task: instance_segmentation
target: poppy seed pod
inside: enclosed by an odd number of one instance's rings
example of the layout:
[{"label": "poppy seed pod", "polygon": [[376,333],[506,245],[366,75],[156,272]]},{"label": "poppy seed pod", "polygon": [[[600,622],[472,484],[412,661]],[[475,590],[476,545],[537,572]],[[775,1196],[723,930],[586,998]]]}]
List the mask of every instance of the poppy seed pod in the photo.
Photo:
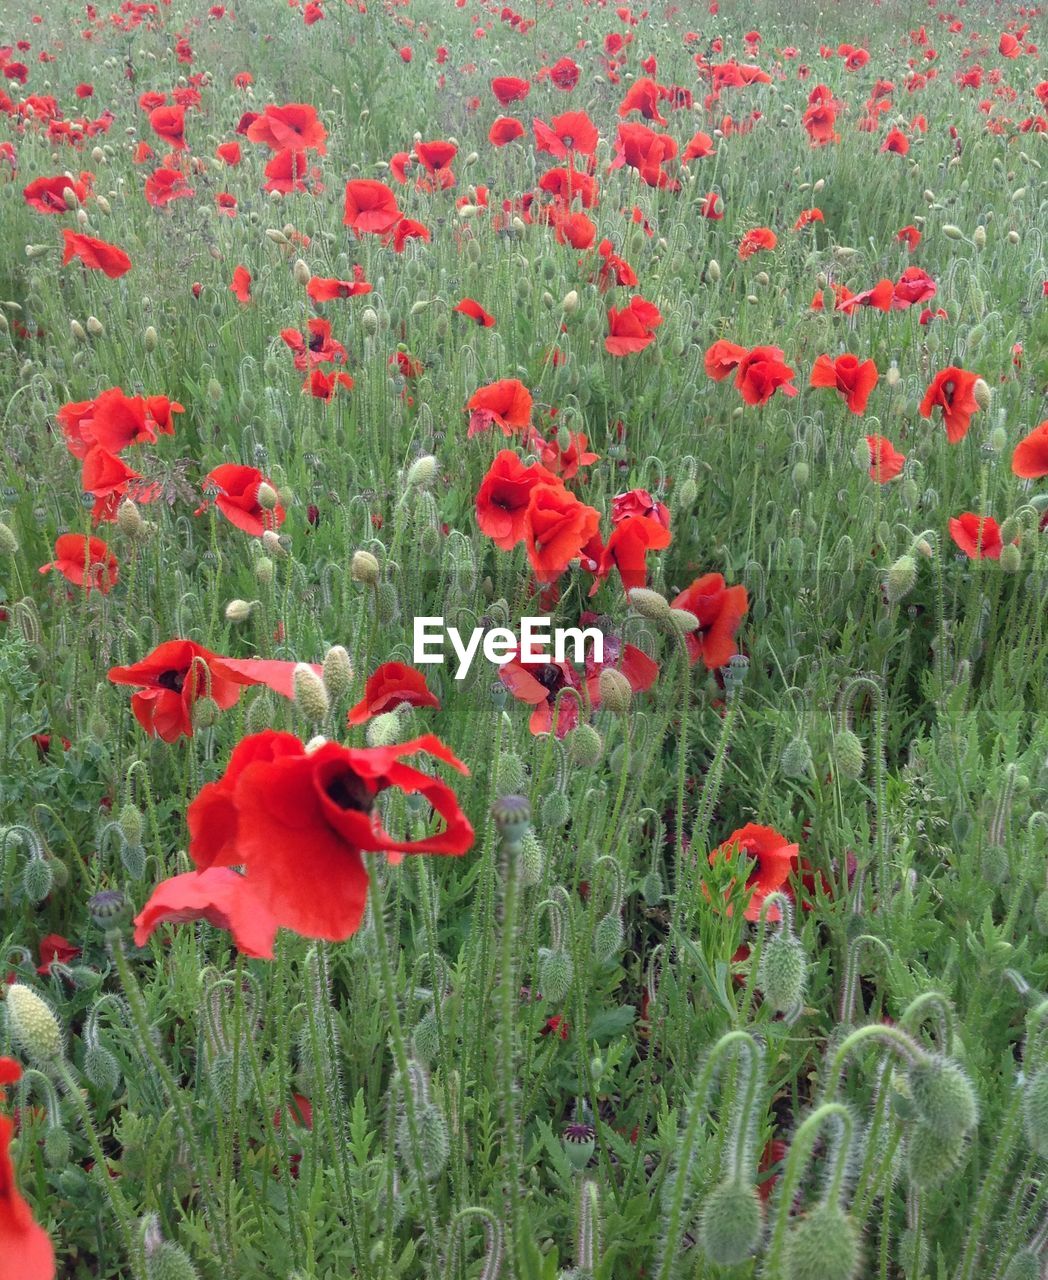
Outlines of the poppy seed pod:
[{"label": "poppy seed pod", "polygon": [[344,699],[348,694],[352,684],[354,672],[352,661],[347,650],[342,645],[336,645],[329,648],[324,657],[322,667],[322,680],[329,694],[336,700]]},{"label": "poppy seed pod", "polygon": [[854,1280],[860,1270],[861,1254],[858,1230],[849,1216],[836,1204],[822,1203],[794,1224],[786,1240],[783,1274],[786,1280]]},{"label": "poppy seed pod", "polygon": [[709,1260],[719,1267],[738,1266],[753,1254],[759,1243],[762,1230],[762,1208],[760,1199],[754,1187],[735,1180],[727,1180],[714,1188],[707,1197],[702,1207],[699,1226],[699,1243]]},{"label": "poppy seed pod", "polygon": [[973,1087],[965,1074],[957,1064],[943,1057],[930,1057],[909,1068],[907,1080],[914,1103],[924,1123],[944,1139],[965,1135],[976,1125],[978,1117],[978,1102]]},{"label": "poppy seed pod", "polygon": [[353,581],[374,586],[379,582],[381,572],[379,562],[372,553],[362,550],[358,550],[353,555],[350,566],[350,575]]},{"label": "poppy seed pod", "polygon": [[595,1151],[595,1127],[590,1123],[577,1120],[566,1125],[562,1132],[561,1139],[564,1152],[573,1168],[578,1172],[586,1168]]},{"label": "poppy seed pod", "polygon": [[31,988],[21,983],[15,983],[7,988],[6,1003],[7,1020],[12,1040],[31,1063],[45,1069],[64,1056],[62,1030],[50,1005]]},{"label": "poppy seed pod", "polygon": [[512,847],[518,846],[531,825],[531,806],[527,798],[520,794],[509,794],[498,798],[492,808],[492,817],[503,843]]},{"label": "poppy seed pod", "polygon": [[322,679],[308,664],[298,663],[293,673],[294,702],[311,722],[319,722],[327,716],[330,710],[330,703],[327,690]]}]

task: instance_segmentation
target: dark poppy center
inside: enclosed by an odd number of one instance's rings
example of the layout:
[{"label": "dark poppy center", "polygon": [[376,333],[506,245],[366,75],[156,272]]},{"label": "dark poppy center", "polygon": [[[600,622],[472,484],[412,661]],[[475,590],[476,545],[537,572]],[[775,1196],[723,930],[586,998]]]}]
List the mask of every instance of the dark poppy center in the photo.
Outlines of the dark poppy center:
[{"label": "dark poppy center", "polygon": [[325,795],[340,809],[367,813],[372,811],[374,804],[374,798],[365,781],[348,768],[344,772],[338,773],[327,781],[324,786]]},{"label": "dark poppy center", "polygon": [[156,683],[162,688],[178,693],[182,692],[187,672],[172,669],[162,672],[157,678]]},{"label": "dark poppy center", "polygon": [[944,401],[947,405],[952,407],[953,399],[956,389],[955,384],[953,380],[947,380],[943,385],[942,389]]},{"label": "dark poppy center", "polygon": [[563,673],[559,667],[553,664],[545,664],[534,673],[537,680],[552,694],[557,693],[564,683]]},{"label": "dark poppy center", "polygon": [[324,336],[320,334],[312,334],[309,340],[309,347],[310,351],[316,353],[323,349],[325,341]]}]

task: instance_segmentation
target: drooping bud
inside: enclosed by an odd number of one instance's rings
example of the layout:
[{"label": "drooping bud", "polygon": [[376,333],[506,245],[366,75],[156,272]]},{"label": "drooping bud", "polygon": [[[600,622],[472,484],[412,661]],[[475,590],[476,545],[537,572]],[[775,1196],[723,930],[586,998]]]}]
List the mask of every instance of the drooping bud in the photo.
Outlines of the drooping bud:
[{"label": "drooping bud", "polygon": [[18,553],[19,548],[19,544],[15,535],[8,525],[0,522],[0,554],[11,557]]},{"label": "drooping bud", "polygon": [[33,1065],[46,1069],[64,1056],[62,1030],[50,1005],[31,988],[21,983],[15,983],[8,987],[5,1005],[8,1025],[13,1043]]},{"label": "drooping bud", "polygon": [[812,754],[810,746],[806,738],[798,733],[783,749],[780,760],[780,768],[782,773],[786,778],[797,779],[809,777],[812,767]]},{"label": "drooping bud", "polygon": [[884,586],[886,598],[891,603],[896,603],[903,599],[913,588],[916,582],[917,574],[917,565],[912,555],[904,554],[892,564],[887,573]]},{"label": "drooping bud", "polygon": [[623,922],[618,910],[610,911],[599,920],[594,931],[593,942],[593,953],[600,963],[604,963],[616,956],[622,947],[624,936]]},{"label": "drooping bud", "polygon": [[628,712],[632,701],[632,687],[624,674],[612,667],[606,667],[601,670],[598,680],[601,704],[615,715],[623,715]]},{"label": "drooping bud", "polygon": [[574,975],[573,961],[569,952],[562,948],[552,949],[540,948],[537,973],[539,989],[543,998],[553,1004],[562,1004],[570,991]]},{"label": "drooping bud", "polygon": [[1048,1068],[1041,1068],[1026,1081],[1023,1088],[1023,1119],[1027,1140],[1035,1153],[1043,1157],[1048,1151]]},{"label": "drooping bud", "polygon": [[861,741],[851,728],[845,728],[838,731],[835,741],[834,749],[838,770],[843,777],[857,781],[862,775],[865,762],[865,753]]},{"label": "drooping bud", "polygon": [[909,1179],[914,1186],[921,1190],[931,1189],[940,1185],[959,1167],[965,1150],[965,1137],[956,1134],[949,1138],[944,1137],[919,1119],[907,1127],[906,1140],[906,1166]]},{"label": "drooping bud", "polygon": [[713,1188],[703,1204],[699,1225],[699,1243],[711,1262],[722,1267],[737,1266],[753,1255],[759,1243],[762,1230],[762,1205],[755,1188],[730,1179]]},{"label": "drooping bud", "polygon": [[121,809],[118,820],[121,833],[128,844],[141,845],[144,828],[143,815],[136,805],[128,801]]},{"label": "drooping bud", "polygon": [[237,598],[228,602],[224,611],[224,616],[226,620],[234,624],[241,624],[249,619],[253,610],[253,606],[250,602]]},{"label": "drooping bud", "polygon": [[783,921],[782,928],[765,941],[761,954],[757,981],[765,1002],[771,1010],[788,1016],[796,1012],[802,1007],[808,975],[808,960],[802,943]]},{"label": "drooping bud", "polygon": [[972,1085],[965,1074],[957,1064],[944,1057],[935,1056],[917,1063],[908,1070],[907,1079],[913,1100],[923,1122],[934,1132],[947,1139],[965,1135],[976,1125],[978,1117],[978,1101]]},{"label": "drooping bud", "polygon": [[379,562],[373,554],[363,550],[358,550],[353,555],[350,567],[350,574],[353,581],[369,585],[376,585],[379,581],[381,573]]},{"label": "drooping bud", "polygon": [[670,606],[666,598],[657,592],[646,588],[631,588],[627,593],[630,604],[641,615],[657,622],[668,623],[671,610]]},{"label": "drooping bud", "polygon": [[599,733],[590,724],[579,724],[566,735],[565,742],[569,757],[572,763],[582,768],[593,768],[599,763],[603,755],[603,743]]},{"label": "drooping bud", "polygon": [[852,1220],[838,1205],[823,1202],[794,1224],[787,1237],[784,1260],[784,1273],[786,1280],[854,1280],[860,1271],[861,1254],[858,1230]]},{"label": "drooping bud", "polygon": [[91,337],[96,338],[103,336],[105,332],[104,327],[95,315],[89,315],[86,322],[86,328],[87,332]]},{"label": "drooping bud", "polygon": [[118,1061],[112,1053],[101,1044],[95,1043],[87,1048],[84,1056],[83,1071],[89,1082],[99,1091],[109,1095],[115,1094],[120,1082],[120,1069]]}]

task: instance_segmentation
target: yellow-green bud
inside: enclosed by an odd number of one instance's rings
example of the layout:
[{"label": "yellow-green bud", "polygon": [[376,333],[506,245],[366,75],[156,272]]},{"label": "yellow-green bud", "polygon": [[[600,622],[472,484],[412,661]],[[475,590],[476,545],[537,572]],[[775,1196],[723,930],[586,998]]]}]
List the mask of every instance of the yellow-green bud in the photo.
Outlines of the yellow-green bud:
[{"label": "yellow-green bud", "polygon": [[353,664],[348,652],[341,644],[329,648],[323,659],[322,676],[326,688],[330,695],[338,701],[349,694],[353,679]]},{"label": "yellow-green bud", "polygon": [[897,559],[888,570],[885,583],[885,593],[889,603],[896,603],[904,598],[913,588],[916,582],[917,574],[917,565],[912,555],[904,554]]},{"label": "yellow-green bud", "polygon": [[309,284],[311,277],[310,267],[300,258],[295,261],[293,268],[293,276],[295,281],[299,286],[304,287]]},{"label": "yellow-green bud", "polygon": [[980,409],[985,410],[989,408],[991,402],[992,394],[991,389],[984,379],[978,378],[975,382],[973,388],[973,395]]},{"label": "yellow-green bud", "polygon": [[6,999],[7,1018],[12,1040],[31,1063],[45,1068],[64,1056],[62,1030],[50,1005],[31,988],[21,983],[16,983],[8,987]]},{"label": "yellow-green bud", "polygon": [[439,473],[439,466],[435,457],[431,455],[425,455],[416,459],[408,469],[406,476],[406,483],[409,488],[427,488],[434,483]]},{"label": "yellow-green bud", "polygon": [[86,322],[86,328],[89,335],[96,338],[103,336],[105,331],[103,325],[94,315],[90,315]]},{"label": "yellow-green bud", "polygon": [[154,326],[150,325],[146,329],[144,333],[144,347],[147,353],[151,353],[155,351],[159,344],[158,333]]},{"label": "yellow-green bud", "polygon": [[269,511],[274,511],[278,503],[278,497],[275,489],[267,481],[262,481],[259,486],[257,496],[258,505],[264,510]]},{"label": "yellow-green bud", "polygon": [[230,601],[225,608],[224,615],[226,620],[235,624],[243,623],[249,619],[253,610],[253,606],[250,602],[237,598]]},{"label": "yellow-green bud", "polygon": [[19,544],[15,535],[8,525],[0,522],[0,554],[8,556],[13,556],[19,551]]},{"label": "yellow-green bud", "polygon": [[670,622],[670,615],[672,611],[666,598],[657,592],[646,588],[631,588],[627,593],[630,604],[637,612],[651,620],[666,623]]},{"label": "yellow-green bud", "polygon": [[328,693],[322,678],[308,664],[300,663],[294,668],[293,677],[294,701],[311,722],[319,722],[328,715],[330,708]]},{"label": "yellow-green bud", "polygon": [[378,584],[381,574],[380,564],[373,554],[364,550],[358,550],[353,555],[350,567],[350,575],[353,581],[370,585]]},{"label": "yellow-green bud", "polygon": [[614,714],[623,715],[627,713],[631,704],[633,691],[629,681],[623,673],[611,667],[607,667],[601,670],[598,680],[599,691],[602,705]]},{"label": "yellow-green bud", "polygon": [[70,320],[70,331],[73,338],[79,342],[87,342],[87,333],[83,326],[75,318]]}]

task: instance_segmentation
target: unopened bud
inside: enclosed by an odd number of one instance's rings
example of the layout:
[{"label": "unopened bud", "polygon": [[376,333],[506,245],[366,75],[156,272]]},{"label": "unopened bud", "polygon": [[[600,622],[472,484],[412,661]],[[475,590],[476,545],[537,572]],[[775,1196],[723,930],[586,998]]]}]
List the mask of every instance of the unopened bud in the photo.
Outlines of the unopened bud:
[{"label": "unopened bud", "polygon": [[917,565],[912,555],[904,554],[897,559],[888,570],[885,582],[885,594],[889,603],[896,603],[903,599],[913,588],[916,582],[917,574]]},{"label": "unopened bud", "polygon": [[99,320],[91,314],[86,321],[86,328],[89,335],[96,338],[103,336],[105,331],[103,326]]},{"label": "unopened bud", "polygon": [[978,1102],[973,1088],[967,1077],[958,1065],[944,1057],[931,1057],[909,1068],[907,1080],[914,1103],[924,1124],[945,1139],[966,1135],[976,1124],[978,1117]]},{"label": "unopened bud", "polygon": [[630,604],[638,613],[651,620],[666,623],[670,621],[669,615],[672,611],[666,598],[657,592],[646,588],[631,588],[627,593]]},{"label": "unopened bud", "polygon": [[293,677],[294,700],[299,708],[311,722],[320,722],[329,714],[330,704],[327,690],[322,679],[311,666],[301,663],[294,668]]},{"label": "unopened bud", "polygon": [[295,261],[293,268],[293,277],[295,281],[299,286],[304,287],[309,284],[311,277],[310,267],[300,258]]},{"label": "unopened bud", "polygon": [[755,1188],[740,1181],[729,1179],[713,1189],[707,1197],[702,1208],[699,1226],[699,1243],[710,1261],[719,1267],[733,1267],[742,1263],[752,1256],[760,1240],[762,1228],[762,1205]]},{"label": "unopened bud", "polygon": [[973,387],[973,395],[980,409],[985,410],[989,408],[992,397],[991,389],[984,379],[977,378]]},{"label": "unopened bud", "polygon": [[371,307],[365,307],[361,313],[360,320],[361,327],[366,334],[373,335],[377,332],[379,325],[379,318],[377,312]]},{"label": "unopened bud", "polygon": [[599,763],[603,755],[603,743],[597,730],[587,724],[579,724],[566,735],[565,742],[571,762],[582,768],[593,768]]},{"label": "unopened bud", "polygon": [[341,700],[347,696],[352,685],[354,672],[351,658],[347,650],[342,645],[336,645],[329,648],[324,657],[322,667],[322,679],[329,694],[336,700]]},{"label": "unopened bud", "polygon": [[964,238],[964,234],[961,228],[953,224],[944,224],[941,229],[944,235],[951,240],[960,240]]},{"label": "unopened bud", "polygon": [[14,556],[19,551],[19,544],[17,538],[11,529],[5,523],[0,523],[0,554],[7,556]]},{"label": "unopened bud", "polygon": [[972,238],[975,247],[980,250],[986,247],[987,239],[987,234],[985,226],[980,225],[975,228]]},{"label": "unopened bud", "polygon": [[147,353],[151,353],[155,351],[159,344],[159,340],[157,331],[154,326],[150,325],[146,329],[144,333],[144,348]]},{"label": "unopened bud", "polygon": [[719,283],[722,277],[722,272],[718,261],[714,258],[708,262],[706,272],[707,276],[712,283]]},{"label": "unopened bud", "polygon": [[600,672],[598,683],[601,704],[615,715],[625,715],[631,706],[633,690],[627,677],[621,672],[611,667],[605,667]]},{"label": "unopened bud", "polygon": [[70,331],[73,338],[79,342],[86,342],[88,336],[83,326],[75,318],[70,320]]},{"label": "unopened bud", "polygon": [[405,479],[408,488],[427,488],[433,484],[439,473],[439,466],[435,457],[431,455],[425,455],[416,459],[408,469]]},{"label": "unopened bud", "polygon": [[852,1220],[836,1203],[824,1202],[813,1209],[804,1217],[795,1219],[786,1240],[783,1272],[786,1280],[854,1280],[861,1267],[861,1254],[858,1230]]},{"label": "unopened bud", "polygon": [[561,304],[561,308],[564,313],[571,316],[577,312],[579,304],[579,296],[577,291],[573,289],[564,295]]},{"label": "unopened bud", "polygon": [[253,606],[250,602],[237,598],[230,601],[225,607],[224,614],[225,619],[234,624],[241,624],[249,619],[253,610]]},{"label": "unopened bud", "polygon": [[262,509],[268,511],[274,511],[278,503],[278,496],[275,489],[266,481],[263,480],[259,485],[257,496],[257,502]]},{"label": "unopened bud", "polygon": [[353,555],[350,567],[350,575],[353,581],[370,585],[378,584],[381,574],[379,562],[373,554],[364,550],[358,550]]},{"label": "unopened bud", "polygon": [[764,1001],[773,1011],[789,1015],[798,1010],[802,1004],[807,983],[808,967],[807,957],[801,942],[791,931],[781,930],[766,940],[761,954],[758,977],[758,986],[763,995]]},{"label": "unopened bud", "polygon": [[12,1041],[32,1064],[46,1068],[64,1056],[62,1031],[51,1006],[31,988],[21,983],[16,983],[8,987],[6,999],[7,1019]]}]

